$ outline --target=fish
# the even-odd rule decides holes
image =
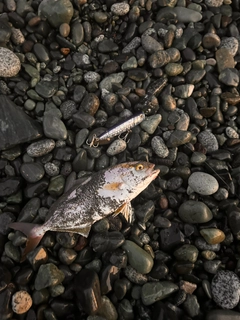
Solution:
[[[133,210],[130,202],[141,193],[158,175],[160,171],[159,169],[154,169],[155,164],[143,161],[134,161],[130,162],[122,163],[95,173],[83,182],[77,182],[50,207],[45,223],[41,225],[21,222],[14,222],[9,224],[10,228],[23,232],[27,237],[26,246],[22,254],[21,262],[25,260],[27,254],[37,247],[42,238],[47,231],[64,232],[70,232],[79,234],[87,238],[94,223],[110,215],[117,216],[120,212],[130,224],[133,219]]]
[[[121,138],[122,133],[126,132],[125,136],[123,137],[124,141],[131,130],[131,129],[141,123],[145,118],[145,114],[141,112],[140,112],[121,122],[115,125],[105,132],[101,134],[98,136],[94,134],[90,143],[87,139],[86,144],[92,147],[98,147],[99,144],[104,143],[110,142],[110,141],[113,137],[118,136]]]

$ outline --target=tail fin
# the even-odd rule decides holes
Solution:
[[[22,262],[26,259],[26,255],[31,251],[36,248],[45,233],[43,230],[42,226],[37,224],[19,222],[9,223],[9,227],[15,230],[18,230],[22,232],[26,235],[28,239],[27,238],[26,246],[22,254],[22,257],[20,262]]]

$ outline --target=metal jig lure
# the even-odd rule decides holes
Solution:
[[[87,139],[86,144],[92,147],[99,147],[97,146],[103,142],[109,142],[113,137],[117,136],[121,139],[126,140],[126,139],[128,135],[131,131],[131,129],[141,123],[145,118],[145,114],[141,112],[132,116],[126,120],[122,121],[122,122],[115,125],[105,132],[101,134],[98,136],[94,134],[90,143]],[[126,133],[122,138],[121,136],[121,135],[126,132]]]

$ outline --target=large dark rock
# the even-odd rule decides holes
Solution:
[[[4,150],[13,147],[22,143],[28,142],[38,138],[42,136],[42,132],[41,127],[37,122],[33,120],[23,111],[17,106],[7,97],[3,95],[0,95],[0,150]]]

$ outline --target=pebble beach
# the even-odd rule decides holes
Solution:
[[[240,94],[240,32],[240,0],[234,0],[44,0],[0,0],[0,320],[240,320],[240,144]],[[47,232],[36,249],[29,253],[26,260],[21,263],[21,255],[27,239],[24,234],[8,227],[13,221],[44,224],[50,207],[78,181],[86,181],[93,173],[129,161],[147,161],[153,163],[161,174],[131,203],[134,210],[134,222],[128,223],[122,215],[110,216],[95,222],[87,239],[75,233],[59,232]],[[133,128],[125,139],[116,136],[105,144],[92,146],[87,142],[140,111],[145,115],[144,120]]]

